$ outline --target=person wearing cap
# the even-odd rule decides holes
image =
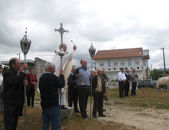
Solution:
[[[119,96],[120,98],[124,97],[124,93],[125,85],[126,77],[124,72],[124,68],[120,68],[120,72],[118,73],[118,77],[119,91]]]
[[[28,85],[28,83],[26,79],[25,81],[26,76],[25,73],[24,73],[20,71],[21,65],[21,63],[19,59],[17,58],[11,58],[9,62],[9,66],[10,68],[5,71],[4,76],[3,84],[4,86],[3,94],[4,112],[4,120],[5,130],[16,130],[19,116],[21,110],[24,103],[24,87]]]
[[[72,66],[72,69],[70,75],[69,74],[67,85],[68,83],[68,106],[71,107],[72,107],[72,103],[74,103],[74,111],[75,113],[79,113],[78,106],[77,107],[78,95],[78,90],[76,82],[77,81],[73,79],[73,75],[75,71],[76,67],[74,66]]]

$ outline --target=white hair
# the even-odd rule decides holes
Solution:
[[[98,68],[97,71],[98,73],[98,71],[102,71],[103,69],[102,68]]]
[[[48,71],[50,67],[51,68],[54,68],[55,66],[56,65],[51,62],[47,62],[45,65],[45,70]]]

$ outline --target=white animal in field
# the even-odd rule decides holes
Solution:
[[[157,82],[155,89],[160,90],[160,88],[164,88],[162,89],[166,88],[168,91],[169,87],[169,77],[162,77],[158,79]]]

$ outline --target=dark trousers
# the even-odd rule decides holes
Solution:
[[[78,88],[73,88],[72,86],[68,86],[68,106],[71,107],[72,107],[72,103],[74,103],[74,110],[77,111],[78,111],[77,103],[78,97]]]
[[[33,86],[29,87],[31,88],[27,88],[27,106],[30,106],[30,103],[33,108],[34,106],[34,102],[35,90]]]
[[[49,130],[50,124],[51,122],[51,130],[59,130],[60,126],[60,121],[61,123],[60,118],[60,110],[59,106],[54,106],[52,107],[43,108],[42,111],[42,122],[43,120],[42,130]]]
[[[22,108],[21,109],[22,105],[14,104],[4,104],[4,118],[5,130],[16,130],[18,121],[19,114]]]
[[[100,114],[98,115],[103,115],[103,93],[101,92],[96,92],[95,90],[93,97],[94,95],[93,99],[94,97],[94,103],[93,110],[93,114],[95,117],[97,112]]]
[[[130,95],[128,94],[129,92],[129,88],[130,84],[129,81],[126,81],[125,84],[125,96],[126,96]]]
[[[131,95],[133,95],[131,96],[136,95],[136,90],[137,82],[132,82],[132,86]]]
[[[119,86],[119,97],[123,97],[124,93],[125,83],[122,81],[120,81],[118,82]]]
[[[87,117],[86,109],[87,109],[88,96],[89,92],[89,88],[87,88],[79,87],[78,90],[79,97],[79,101],[80,111],[83,118]]]

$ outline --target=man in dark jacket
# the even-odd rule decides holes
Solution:
[[[73,75],[75,71],[76,67],[75,69],[75,66],[72,66],[72,69],[70,74],[68,78],[68,84],[67,82],[68,86],[68,106],[71,107],[72,107],[72,103],[74,103],[74,110],[76,113],[80,113],[79,112],[77,105],[78,95],[78,90],[76,82],[77,81],[73,79]]]
[[[126,76],[125,89],[125,96],[128,96],[129,94],[130,83],[131,77],[129,74],[129,70],[127,69],[126,68],[125,76]]]
[[[6,70],[4,74],[4,90],[3,94],[4,110],[4,114],[5,130],[16,130],[18,121],[18,118],[21,110],[24,103],[24,85],[25,87],[28,83],[25,79],[26,77],[24,73],[20,71],[21,64],[19,59],[15,58],[11,58],[9,62],[10,69]]]
[[[97,75],[96,76],[92,78],[92,82],[93,90],[94,100],[93,113],[93,117],[96,118],[97,111],[98,111],[98,115],[102,117],[106,117],[105,116],[103,113],[103,97],[105,93],[105,84],[104,77],[102,75],[102,69],[98,69],[97,71]]]
[[[42,128],[43,130],[47,130],[49,129],[49,125],[50,121],[52,125],[52,130],[58,130],[60,127],[60,116],[59,112],[60,112],[59,106],[58,89],[58,88],[62,88],[65,86],[65,82],[63,72],[63,70],[60,71],[60,75],[58,78],[55,74],[54,76],[55,69],[55,65],[53,63],[49,62],[48,61],[45,65],[45,70],[46,68],[47,73],[45,73],[40,77],[39,82],[39,86],[41,98],[42,114],[42,118],[43,124]]]

